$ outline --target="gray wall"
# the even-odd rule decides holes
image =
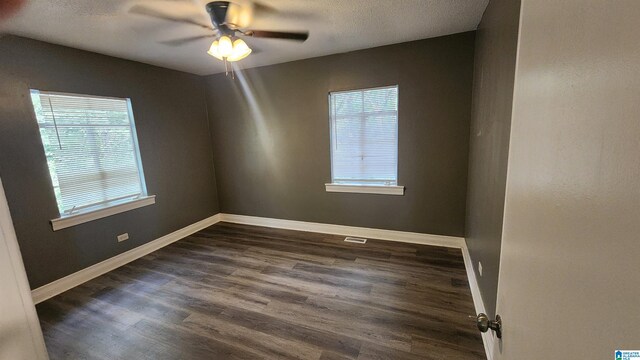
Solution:
[[[196,76],[142,64],[22,38],[9,36],[0,38],[0,175],[4,185],[31,287],[35,288],[135,247],[214,214],[218,213],[217,198],[204,94],[204,80]],[[148,192],[157,195],[157,204],[54,232],[48,221],[59,216],[37,125],[29,96],[29,88],[55,91],[131,98]],[[127,241],[117,244],[116,235],[127,231],[131,238]]]
[[[465,209],[467,180],[469,128],[473,71],[474,32],[460,34],[245,70],[235,81],[221,73],[207,78],[207,99],[211,125],[221,211],[229,213],[459,236],[464,235]],[[328,100],[329,91],[372,87],[399,84],[399,141],[398,182],[406,187],[405,196],[333,193],[327,193],[323,185],[331,180],[330,163]]]
[[[469,176],[467,204],[466,239],[485,307],[489,314],[493,315],[495,311],[503,220],[506,177],[515,70],[519,17],[520,1],[502,0],[491,0],[484,14],[476,34],[475,63],[469,161]],[[478,262],[482,262],[483,276],[479,275]]]

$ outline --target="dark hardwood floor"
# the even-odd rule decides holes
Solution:
[[[51,359],[260,359],[485,359],[482,340],[468,316],[475,313],[460,250],[446,248],[370,240],[364,245],[347,243],[339,236],[220,223],[42,303],[37,308]]]

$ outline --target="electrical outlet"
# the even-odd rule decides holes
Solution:
[[[129,239],[129,237],[128,233],[123,233],[125,234],[121,234],[117,236],[118,243],[119,242],[121,242]]]
[[[481,262],[478,262],[478,267],[479,275],[481,276],[483,275],[483,271],[482,264]]]

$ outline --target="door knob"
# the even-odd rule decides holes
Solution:
[[[502,338],[502,326],[501,317],[497,314],[495,320],[490,320],[488,316],[483,313],[477,314],[476,323],[477,327],[480,331],[484,333],[488,331],[489,329],[493,330],[498,338]]]

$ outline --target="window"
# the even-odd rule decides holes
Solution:
[[[51,220],[55,230],[154,203],[154,197],[147,196],[142,167],[139,154],[133,118],[129,99],[123,99],[67,94],[31,90],[31,96],[60,215],[59,219]]]
[[[348,91],[333,92],[329,94],[330,112],[332,182],[326,185],[326,190],[334,192],[360,192],[402,195],[405,189],[397,184],[398,134],[398,86]]]

